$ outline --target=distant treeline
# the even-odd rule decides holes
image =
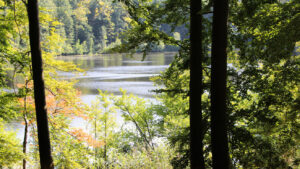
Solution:
[[[64,55],[83,54],[91,54],[104,52],[111,47],[122,43],[122,34],[126,29],[130,28],[131,19],[128,14],[123,4],[117,2],[115,3],[111,1],[103,0],[41,0],[40,3],[41,11],[50,15],[59,22],[55,26],[56,31],[63,38],[64,42],[60,54]],[[186,27],[181,26],[181,27],[176,28],[176,33],[172,33],[176,39],[181,39],[187,36],[188,30]],[[154,51],[174,51],[178,50],[178,47],[166,45],[162,43],[151,49]],[[172,29],[167,25],[161,25],[161,29],[165,31]],[[42,31],[48,33],[53,26],[53,24]]]

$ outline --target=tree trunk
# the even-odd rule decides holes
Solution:
[[[40,164],[42,169],[53,169],[54,167],[52,158],[51,153],[51,149],[49,136],[49,132],[47,115],[45,95],[44,82],[43,78],[42,59],[40,43],[40,31],[39,27],[38,8],[38,4],[37,0],[28,0],[27,9],[29,21],[29,31],[30,43],[32,62],[32,68],[34,87],[34,92],[35,104],[37,124],[38,136],[39,149],[40,157]]]
[[[213,169],[229,169],[228,141],[227,134],[227,125],[226,100],[226,90],[227,68],[227,54],[226,50],[227,46],[227,29],[228,7],[228,0],[213,0],[213,17],[212,40],[212,59],[211,82],[211,139],[212,151]]]
[[[203,55],[202,48],[202,27],[201,0],[191,0],[190,3],[191,12],[190,15],[190,40],[191,46],[190,51],[191,49],[190,62],[190,160],[192,169],[204,169],[205,167],[204,159],[203,154],[203,145],[202,141],[203,141],[201,124],[202,122],[202,115],[201,98],[203,89],[202,80],[202,59]]]
[[[26,155],[27,149],[27,143],[28,129],[28,123],[26,115],[24,113],[24,120],[25,124],[24,133],[23,148],[23,154]],[[24,157],[23,162],[23,169],[26,169],[26,160]]]

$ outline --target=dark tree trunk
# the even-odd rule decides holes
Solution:
[[[26,155],[27,151],[27,144],[28,128],[28,122],[26,114],[26,111],[23,116],[25,124],[24,133],[23,148],[23,154]],[[27,162],[25,158],[23,160],[23,169],[26,169],[26,162]],[[26,100],[25,98],[24,104],[26,104]]]
[[[23,153],[26,157],[27,150],[27,146],[28,132],[28,128],[29,126],[27,116],[27,100],[28,88],[28,84],[29,80],[26,80],[26,84],[25,82],[26,87],[24,101],[24,108],[23,117],[25,125],[24,132],[23,147]],[[23,169],[26,169],[26,164],[27,162],[25,157],[23,160]]]
[[[202,130],[201,126],[202,120],[202,116],[201,97],[203,89],[202,88],[202,56],[203,58],[202,49],[202,27],[201,0],[191,0],[190,3],[191,12],[190,15],[190,40],[191,46],[190,51],[191,49],[190,62],[190,160],[192,169],[204,169],[205,167],[203,155]]]
[[[227,46],[227,29],[228,7],[228,0],[213,0],[213,17],[212,40],[212,59],[211,82],[211,141],[212,149],[213,169],[229,169],[228,141],[227,134],[227,124],[226,101],[226,90],[227,68],[227,54],[226,50]]]
[[[38,136],[39,149],[40,157],[40,164],[42,169],[53,169],[54,167],[52,158],[51,153],[51,149],[49,136],[49,132],[47,115],[45,95],[44,82],[43,77],[42,60],[40,42],[40,31],[39,27],[38,8],[38,4],[37,0],[28,0],[27,8],[29,21],[29,30],[30,42],[32,62],[32,68],[34,87],[34,92],[35,104],[37,124]]]

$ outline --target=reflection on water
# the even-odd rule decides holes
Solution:
[[[61,56],[57,57],[57,59],[66,61],[70,61],[74,63],[80,67],[81,68],[85,69],[89,69],[97,67],[102,67],[123,66],[131,66],[158,65],[169,65],[172,60],[175,53],[154,53],[147,55],[147,56],[143,62],[142,59],[142,54],[136,54],[132,57],[127,57],[126,54],[105,54],[93,56],[89,56],[85,55],[81,56]]]
[[[155,89],[152,82],[150,81],[150,77],[157,75],[162,71],[168,67],[172,60],[175,53],[153,53],[146,57],[144,61],[141,61],[142,57],[142,54],[137,54],[132,57],[128,57],[124,54],[117,54],[111,55],[107,54],[95,56],[65,56],[57,57],[57,59],[72,62],[87,72],[76,75],[72,73],[66,72],[59,72],[61,77],[67,79],[74,78],[78,80],[76,87],[82,91],[82,95],[91,97],[98,94],[98,89],[100,89],[118,95],[120,94],[119,89],[122,88],[126,90],[130,93],[146,98],[151,98],[153,94],[151,91]]]
[[[150,82],[150,77],[157,75],[162,71],[168,67],[172,60],[175,53],[155,53],[150,55],[143,61],[141,61],[142,55],[137,53],[133,58],[126,57],[125,55],[111,55],[85,56],[65,56],[57,57],[57,59],[72,62],[87,71],[84,73],[76,75],[68,72],[59,72],[60,78],[69,79],[74,78],[78,80],[76,86],[82,93],[81,99],[86,103],[89,104],[95,99],[98,94],[98,89],[100,89],[116,95],[120,95],[119,89],[121,88],[126,89],[128,93],[132,93],[141,97],[149,99],[152,102],[157,101],[152,97],[154,93],[150,91],[155,89],[151,80]],[[8,130],[17,130],[17,137],[22,140],[24,132],[24,126],[17,122],[8,125]],[[80,118],[75,118],[71,124],[74,127],[81,128],[87,131],[87,122]],[[122,124],[121,112],[117,112],[117,123]]]

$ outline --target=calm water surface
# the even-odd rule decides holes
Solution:
[[[132,57],[129,57],[124,54],[119,54],[111,55],[107,54],[94,56],[61,56],[56,59],[62,60],[76,64],[79,67],[85,70],[85,72],[77,75],[72,73],[60,72],[59,75],[66,79],[72,78],[78,80],[76,86],[82,93],[82,101],[90,105],[92,100],[94,100],[98,95],[98,91],[99,89],[115,95],[120,95],[120,87],[128,92],[154,102],[156,101],[153,97],[154,93],[151,91],[155,89],[153,82],[149,79],[157,75],[166,69],[173,59],[175,53],[152,53],[146,57],[144,61],[142,61],[142,54],[137,54]],[[86,122],[82,118],[77,118],[72,121],[72,126],[84,128],[86,126]],[[116,122],[122,124],[123,122],[120,112],[117,112]]]
[[[80,68],[85,69],[84,73],[75,74],[71,72],[59,72],[59,76],[63,79],[76,79],[78,81],[75,87],[79,89],[82,93],[81,99],[82,97],[83,102],[90,105],[92,100],[94,100],[98,94],[98,89],[117,95],[117,96],[121,94],[119,90],[121,88],[127,90],[127,92],[152,101],[156,101],[153,97],[154,93],[152,92],[155,88],[150,78],[157,75],[166,69],[173,59],[175,53],[152,53],[147,56],[143,62],[142,60],[142,54],[137,54],[132,57],[128,57],[124,54],[107,54],[92,56],[61,56],[56,58],[59,60],[63,60],[67,62],[71,62],[75,64]],[[22,140],[24,131],[24,126],[17,122],[10,125],[11,128],[17,129],[17,137]],[[75,127],[86,128],[86,123],[82,118],[77,118],[72,121],[72,126]],[[122,119],[119,112],[117,118],[117,122],[122,123]]]
[[[174,53],[153,53],[148,56],[144,61],[141,61],[142,57],[142,54],[137,54],[132,57],[128,57],[124,54],[110,55],[109,54],[94,56],[61,56],[56,59],[63,60],[68,62],[72,62],[79,67],[85,70],[85,72],[78,75],[72,73],[60,72],[61,78],[74,78],[78,80],[76,87],[82,91],[82,98],[84,102],[89,104],[98,94],[98,89],[112,93],[116,95],[120,95],[119,89],[121,88],[126,89],[128,93],[132,93],[141,97],[146,98],[152,98],[154,93],[150,91],[155,89],[151,80],[150,82],[150,77],[156,76],[162,71],[166,69],[173,59]]]

